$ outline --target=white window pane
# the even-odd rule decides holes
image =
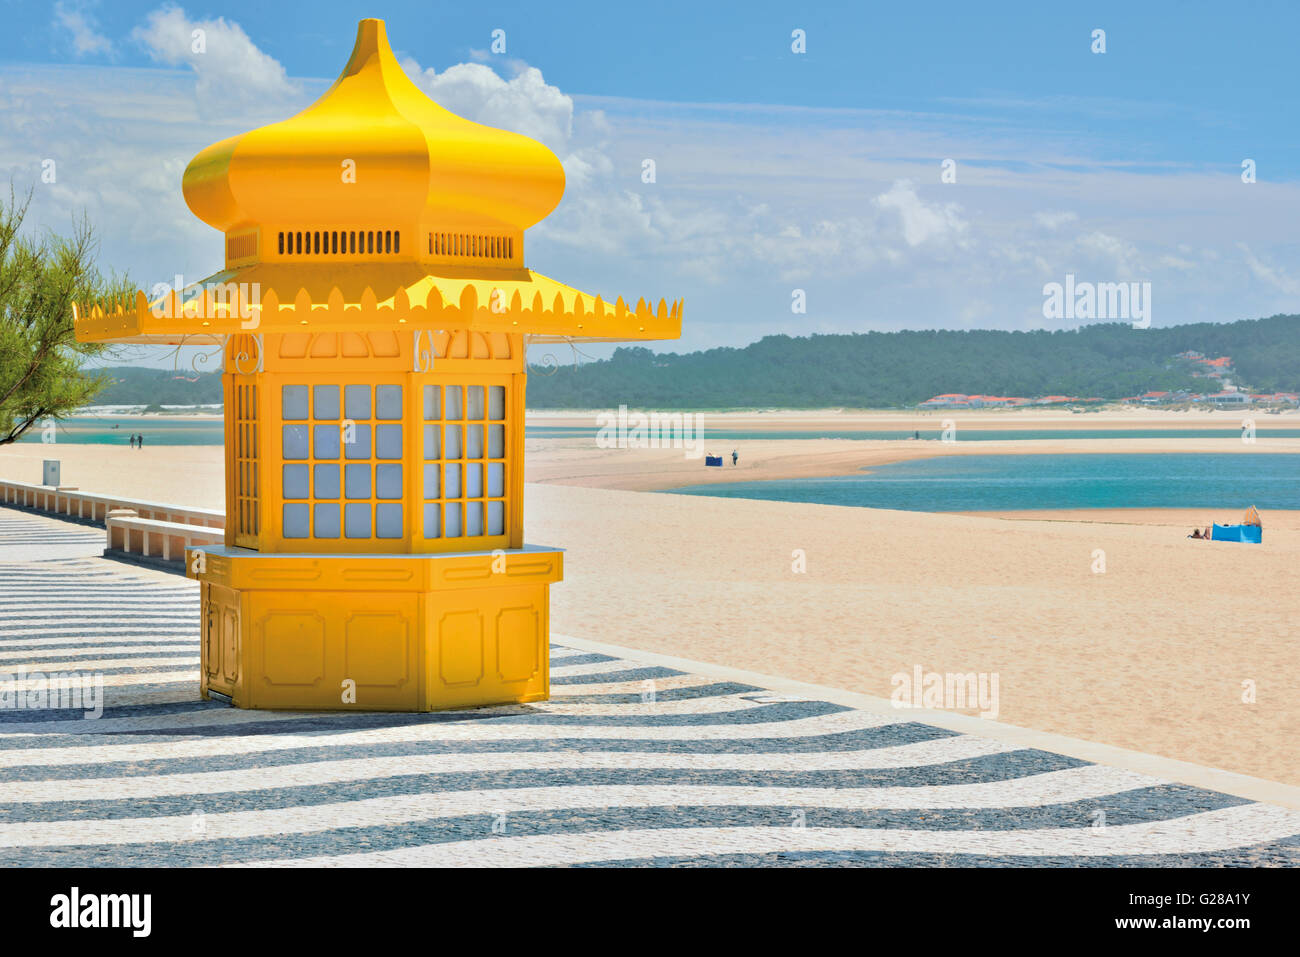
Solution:
[[[471,425],[466,427],[466,435],[467,439],[466,448],[466,458],[470,458],[475,459],[483,457],[483,425]]]
[[[318,420],[337,420],[339,416],[340,389],[338,385],[315,385],[313,389],[313,417]]]
[[[492,386],[488,388],[488,418],[492,420],[503,420],[505,417],[505,387],[501,386]]]
[[[487,503],[487,534],[492,535],[500,535],[505,533],[504,522],[504,503],[500,501],[492,501]]]
[[[309,497],[308,482],[308,467],[304,465],[283,465],[282,470],[282,494],[285,499],[305,499]]]
[[[282,425],[282,458],[287,460],[304,459],[308,458],[308,427],[304,425]]]
[[[434,464],[424,466],[423,498],[428,499],[436,499],[441,497],[440,492],[440,483],[439,466]]]
[[[368,459],[371,455],[371,425],[355,424],[349,430],[350,441],[345,441],[343,446],[345,457],[349,459]]]
[[[490,458],[504,458],[505,454],[504,447],[504,426],[500,425],[493,425],[488,427],[488,449],[487,456]]]
[[[371,497],[371,467],[367,464],[347,464],[345,468],[345,487],[346,497],[350,499],[367,498]]]
[[[313,527],[312,532],[318,538],[338,538],[338,505],[324,505],[312,506],[313,510],[312,521]]]
[[[399,504],[378,504],[376,508],[376,537],[385,539],[402,538],[404,533],[403,524],[403,506]]]
[[[335,464],[314,465],[314,497],[318,499],[335,499],[339,497],[339,466]]]
[[[376,430],[376,458],[383,459],[401,459],[403,454],[402,425],[377,425]]]
[[[458,459],[462,457],[462,426],[444,426],[444,440],[443,459]]]
[[[459,503],[447,503],[444,507],[444,537],[459,537],[461,534],[461,507]]]
[[[466,513],[466,536],[483,536],[483,502],[468,502],[465,507]]]
[[[458,498],[461,494],[461,465],[456,463],[450,463],[445,466],[444,483],[444,498]]]
[[[441,506],[437,503],[428,503],[424,505],[424,537],[429,538],[435,538],[440,537],[440,522]]]
[[[381,464],[376,467],[376,497],[382,499],[400,499],[403,495],[403,477],[401,464]]]
[[[345,506],[346,538],[369,538],[371,527],[371,508],[369,504],[352,503]]]
[[[376,418],[384,420],[396,420],[402,418],[402,387],[398,385],[378,385],[376,389]]]
[[[317,425],[313,426],[313,449],[314,457],[318,459],[333,459],[338,458],[340,449],[341,431],[339,425],[332,424]]]
[[[285,504],[283,508],[283,514],[282,521],[284,538],[307,538],[309,533],[308,525],[309,517],[309,506],[305,504]]]
[[[487,495],[491,497],[504,497],[504,463],[488,463],[487,468]]]
[[[439,426],[433,425],[426,425],[424,428],[424,458],[428,460],[440,458],[440,435],[441,431]]]
[[[465,466],[465,498],[482,497],[482,465],[478,463],[470,463]]]
[[[308,387],[304,385],[284,385],[282,389],[282,418],[288,420],[304,420],[308,418]]]
[[[351,419],[369,419],[371,406],[369,385],[363,384],[352,384],[346,386],[345,395],[345,404],[346,416]]]
[[[463,419],[463,388],[459,386],[446,386],[446,406],[444,418],[448,420]]]
[[[482,419],[484,416],[484,387],[480,386],[468,386],[468,409],[466,419]]]
[[[427,385],[424,388],[424,418],[427,420],[441,418],[441,386]]]
[[[339,504],[315,504],[314,509],[314,538],[339,538],[340,528]]]

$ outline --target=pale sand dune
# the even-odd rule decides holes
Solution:
[[[1192,526],[1235,518],[1245,503],[1224,503],[1223,509],[1032,513],[1028,518],[933,514],[683,496],[534,484],[527,487],[527,540],[567,548],[565,581],[553,589],[552,628],[562,633],[888,697],[893,675],[920,665],[925,671],[998,674],[1000,720],[1300,785],[1296,743],[1300,730],[1300,515],[1264,512],[1264,546],[1193,542],[1184,537]],[[104,492],[221,508],[221,449],[213,447],[24,446],[0,448],[0,477],[37,482],[42,457],[62,459],[65,483]],[[671,460],[682,453],[603,450],[546,439],[530,443],[529,477],[542,473],[548,482],[614,480],[633,474],[674,478]],[[751,458],[779,465],[795,443],[747,444]],[[1242,681],[1256,682],[1258,703],[1242,704]],[[790,570],[794,549],[807,553],[807,573]],[[1093,573],[1095,550],[1105,551],[1106,573]],[[860,442],[829,455],[862,456]],[[1028,450],[1059,450],[1037,441]]]
[[[705,468],[702,458],[687,458],[683,449],[600,449],[591,438],[527,439],[526,479],[531,482],[633,490],[650,490],[731,482],[788,479],[852,474],[866,468],[913,459],[952,455],[1105,453],[1158,453],[1173,452],[1207,454],[1238,453],[1300,453],[1300,439],[1261,438],[1249,446],[1234,438],[1090,439],[1013,440],[945,443],[937,440],[768,439],[705,443],[705,450],[725,456],[723,468]],[[729,455],[733,447],[739,452],[739,464],[733,468]]]
[[[946,455],[1182,452],[1204,454],[1251,452],[1300,454],[1300,439],[1259,437],[1247,446],[1238,436],[1221,438],[1177,438],[1035,439],[945,443],[936,439],[859,440],[834,438],[729,440],[709,438],[711,433],[727,430],[939,430],[949,419],[960,434],[961,430],[1214,429],[1240,430],[1243,419],[1252,418],[1258,429],[1300,428],[1300,412],[1271,415],[1260,412],[1227,411],[1186,413],[1140,408],[1124,408],[1076,415],[1063,410],[1018,410],[975,412],[841,412],[703,413],[703,451],[724,455],[724,468],[705,468],[700,454],[690,459],[685,449],[600,449],[592,436],[528,439],[526,479],[532,482],[637,490],[678,488],[689,485],[842,475],[893,462]],[[541,413],[530,413],[529,424],[596,429],[596,413]],[[740,455],[738,467],[731,466],[730,454],[734,447]]]

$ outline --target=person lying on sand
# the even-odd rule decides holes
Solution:
[[[1201,539],[1202,537],[1200,528],[1194,529],[1192,533],[1190,533],[1188,537],[1194,539]]]

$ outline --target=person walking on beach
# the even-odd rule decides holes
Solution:
[[[129,436],[129,440],[131,448],[135,448],[135,434],[133,433]]]
[[[144,438],[143,434],[137,434],[137,448],[143,448]]]
[[[733,463],[733,467],[737,466],[738,460],[738,455],[737,451],[733,449],[731,455]]]

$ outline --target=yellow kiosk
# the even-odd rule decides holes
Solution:
[[[524,544],[522,516],[526,345],[537,341],[670,339],[680,335],[681,305],[605,303],[524,268],[522,232],[554,210],[564,190],[564,169],[547,147],[525,137],[463,120],[429,100],[405,75],[388,46],[382,20],[360,22],[355,48],[341,77],[318,101],[295,117],[211,145],[184,172],[184,195],[193,213],[225,234],[225,270],[151,303],[141,291],[131,301],[77,307],[76,328],[80,340],[196,344],[212,337],[224,347],[226,514],[225,546],[190,549],[187,572],[202,583],[202,694],[219,693],[240,707],[413,711],[545,699],[549,693],[548,589],[562,577],[562,551]]]

